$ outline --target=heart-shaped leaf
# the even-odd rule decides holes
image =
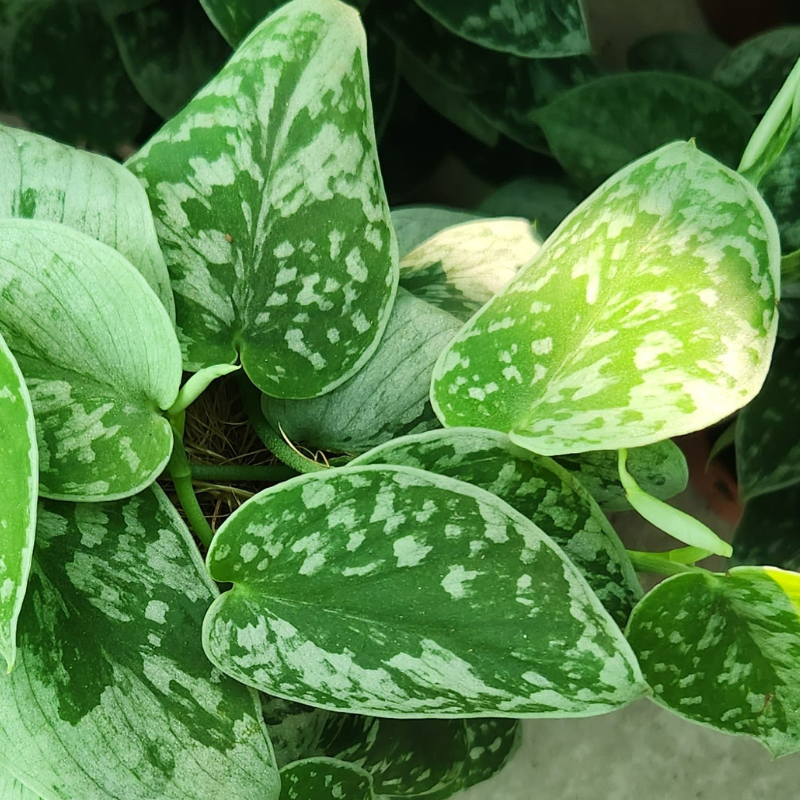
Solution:
[[[569,56],[589,52],[590,46],[581,0],[518,0],[513,3],[506,3],[501,0],[464,0],[456,4],[449,0],[415,0],[420,6],[456,34],[491,49],[505,51],[532,58]]]
[[[246,373],[261,390],[273,396],[307,398],[328,392],[355,374],[374,352],[388,319],[397,280],[396,246],[378,163],[368,85],[365,37],[356,10],[336,0],[292,0],[263,22],[240,47],[220,73],[128,162],[148,192],[175,292],[177,321],[187,369],[235,361],[238,352]]]
[[[368,773],[356,765],[325,757],[317,757],[291,763],[280,770],[281,784],[280,800],[346,800],[374,800],[371,777]]]
[[[159,246],[147,197],[140,184],[125,168],[108,158],[64,145],[27,131],[0,126],[0,163],[4,164],[0,178],[0,217],[29,218],[62,223],[94,238],[117,250],[142,274],[174,319],[174,302],[167,269]]]
[[[249,690],[217,672],[204,656],[196,633],[216,589],[206,576],[192,538],[162,490],[153,488],[122,502],[98,504],[43,503],[40,507],[36,550],[26,602],[20,620],[18,665],[10,677],[0,680],[1,744],[4,760],[25,783],[47,798],[204,800],[225,796],[242,800],[278,800],[278,776],[256,697]]]
[[[620,632],[574,566],[540,529],[494,495],[462,482],[407,467],[366,465],[304,475],[260,493],[239,508],[218,531],[207,556],[208,569],[216,580],[234,582],[234,588],[214,603],[204,622],[204,646],[209,657],[228,674],[263,691],[334,710],[403,717],[504,716],[585,716],[609,711],[642,695],[638,668]]]
[[[0,331],[15,356],[28,385],[36,421],[40,463],[40,495],[75,500],[113,499],[136,493],[156,479],[168,461],[172,446],[172,430],[162,411],[176,402],[181,374],[180,352],[172,324],[162,304],[135,268],[115,250],[64,225],[34,220],[0,219]]]
[[[551,459],[536,455],[512,444],[504,434],[475,428],[451,428],[393,440],[355,459],[351,464],[394,464],[417,468],[463,481],[493,493],[536,525],[563,549],[577,567],[617,623],[624,626],[633,607],[641,596],[641,587],[622,544],[604,515],[585,489],[569,474]]]
[[[753,736],[762,742],[774,757],[800,750],[800,692],[798,688],[796,655],[800,648],[800,574],[767,567],[735,567],[722,576],[700,571],[670,577],[650,592],[634,610],[626,635],[639,657],[645,677],[653,689],[655,700],[679,715],[729,733]]]
[[[0,465],[0,655],[6,659],[10,671],[14,665],[16,649],[16,628],[30,569],[35,536],[38,477],[38,452],[32,405],[26,385],[17,363],[0,335]]]
[[[482,215],[475,213],[441,206],[419,205],[411,205],[393,209],[391,213],[391,221],[396,233],[400,260],[435,234],[449,227],[463,223],[481,219]]]
[[[545,243],[535,260],[473,317],[439,359],[434,372],[432,399],[434,410],[445,425],[487,427],[506,432],[514,442],[537,452],[550,455],[644,445],[706,427],[740,408],[757,394],[765,378],[776,336],[780,257],[776,223],[752,184],[688,143],[673,143],[624,168],[580,205]]]
[[[264,396],[262,406],[263,414],[276,430],[281,430],[291,440],[324,450],[353,453],[363,452],[398,435],[425,431],[440,426],[429,402],[430,377],[437,358],[462,326],[457,318],[400,289],[386,331],[376,352],[358,374],[336,389],[320,397],[307,400],[282,400]]]

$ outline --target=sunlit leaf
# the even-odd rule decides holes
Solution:
[[[180,352],[172,324],[163,306],[142,277],[124,257],[107,246],[64,225],[36,220],[0,219],[0,332],[15,356],[29,388],[36,422],[40,464],[40,494],[54,498],[84,500],[113,499],[136,493],[156,479],[168,461],[172,446],[172,431],[162,412],[176,402],[181,374]]]
[[[47,798],[204,800],[229,796],[241,800],[278,800],[278,777],[257,698],[244,687],[218,673],[204,657],[197,634],[206,608],[218,592],[205,574],[191,535],[161,489],[150,489],[125,501],[101,504],[44,503],[40,506],[36,548],[27,601],[20,617],[18,666],[0,684],[2,758],[20,778]]]
[[[369,774],[358,766],[331,758],[317,757],[295,762],[284,767],[280,770],[281,783],[280,800],[347,800],[373,800],[372,781]]]
[[[148,192],[176,298],[177,321],[187,369],[234,361],[238,354],[249,377],[263,392],[280,397],[313,397],[330,390],[354,375],[373,353],[387,322],[397,279],[395,242],[378,164],[366,69],[365,37],[356,10],[335,0],[292,0],[261,24],[244,42],[221,72],[128,162]]]
[[[752,184],[689,144],[673,143],[624,168],[579,206],[546,242],[534,261],[468,322],[440,358],[433,375],[432,402],[438,417],[448,426],[487,427],[509,433],[511,440],[536,452],[551,455],[645,445],[709,426],[746,404],[762,387],[775,339],[780,262],[778,236],[773,219]]]
[[[761,741],[775,757],[800,750],[800,693],[797,680],[797,653],[800,649],[800,574],[767,567],[735,567],[723,576],[701,571],[674,576],[662,582],[641,601],[632,616],[626,633],[658,702],[679,715],[732,734],[749,735]]]
[[[494,495],[463,482],[408,467],[359,466],[304,475],[264,491],[242,505],[219,529],[206,559],[212,577],[235,585],[211,607],[204,623],[204,647],[211,660],[231,676],[270,693],[329,709],[403,718],[425,716],[589,716],[621,706],[642,694],[638,669],[619,630],[573,565],[540,529]]]

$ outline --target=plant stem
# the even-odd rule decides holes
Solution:
[[[185,412],[181,412],[172,422],[173,432],[173,450],[168,466],[168,470],[173,482],[178,499],[185,513],[191,529],[207,549],[210,545],[214,534],[203,513],[193,489],[192,480],[192,470],[187,458],[183,443],[183,431],[185,419]]]
[[[297,475],[297,471],[283,464],[255,466],[251,465],[228,465],[190,464],[192,479],[196,481],[208,481],[218,483],[232,483],[245,481],[250,482],[265,482],[272,483],[286,480]]]
[[[637,572],[648,572],[667,576],[690,572],[705,572],[702,568],[670,559],[667,554],[627,550],[628,555],[634,567]]]
[[[285,464],[300,474],[326,470],[330,468],[305,457],[287,444],[265,419],[261,410],[261,393],[246,377],[242,371],[237,377],[243,406],[249,421],[262,443],[278,458]]]

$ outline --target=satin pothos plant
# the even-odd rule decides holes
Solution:
[[[647,696],[689,719],[760,739],[776,756],[800,749],[798,575],[758,564],[712,574],[694,562],[731,549],[703,526],[662,503],[686,485],[686,462],[669,438],[710,426],[752,401],[765,382],[776,338],[781,260],[778,226],[757,188],[796,126],[798,77],[794,72],[757,128],[736,172],[685,139],[662,145],[613,173],[543,241],[529,221],[422,207],[389,210],[378,162],[364,32],[356,9],[335,0],[292,0],[255,27],[216,76],[124,165],[25,131],[0,129],[0,648],[9,670],[0,680],[1,796],[50,800],[446,798],[497,773],[515,751],[522,718],[601,715]],[[213,532],[198,503],[184,443],[186,410],[212,381],[237,371],[243,404],[258,435],[299,474],[260,490]],[[687,545],[658,555],[626,551],[604,513],[633,506]],[[499,35],[429,0],[444,23],[479,38]],[[297,440],[345,457],[319,464],[288,446]],[[637,569],[672,575],[643,598]],[[183,516],[156,481],[173,483]]]

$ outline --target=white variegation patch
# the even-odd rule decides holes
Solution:
[[[314,757],[290,763],[280,770],[281,786],[280,800],[351,800],[373,800],[373,782],[369,773],[354,764],[326,757]]]

